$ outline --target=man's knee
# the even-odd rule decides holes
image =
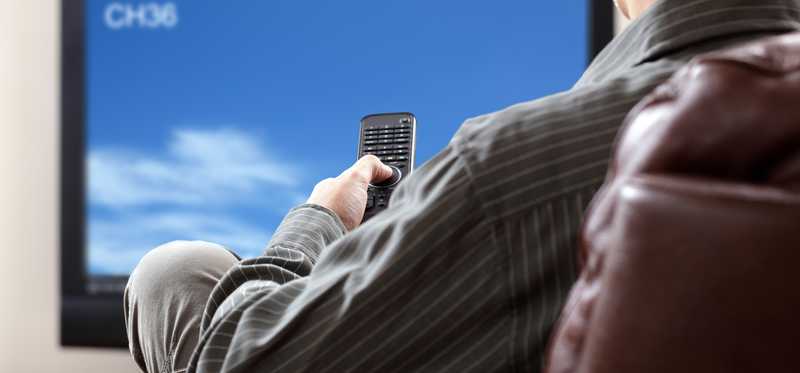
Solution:
[[[175,241],[157,247],[145,255],[131,274],[124,294],[124,303],[126,323],[131,352],[139,366],[148,371],[160,371],[168,366],[171,371],[185,366],[198,337],[200,319],[204,307],[212,290],[222,276],[238,262],[237,258],[222,246],[202,241]]]
[[[144,256],[131,274],[128,284],[128,291],[154,296],[168,289],[190,291],[192,287],[212,288],[225,272],[238,262],[237,258],[230,252],[220,245],[201,241],[173,241],[157,247],[153,249]]]

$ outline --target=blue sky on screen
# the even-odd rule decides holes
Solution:
[[[582,0],[549,1],[527,0],[468,1],[460,0],[351,1],[263,0],[114,1],[87,0],[87,63],[88,265],[91,274],[127,274],[151,247],[176,239],[195,239],[219,242],[245,257],[258,255],[289,208],[304,201],[317,181],[337,174],[355,160],[359,119],[369,113],[411,111],[419,117],[417,167],[445,146],[464,119],[570,88],[586,65],[586,2]],[[147,4],[157,4],[159,11],[140,20],[125,15]]]

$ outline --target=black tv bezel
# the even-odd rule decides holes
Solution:
[[[85,266],[85,139],[84,135],[85,125],[85,0],[62,0],[61,81],[61,99],[60,224],[61,256],[60,343],[65,346],[112,347],[116,348],[127,347],[121,293],[97,295],[89,294],[87,290],[87,272]],[[613,38],[614,17],[612,0],[587,0],[589,8],[588,27],[589,54],[590,60]]]

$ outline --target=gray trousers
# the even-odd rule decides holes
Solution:
[[[183,372],[199,339],[201,319],[210,294],[216,283],[239,260],[222,246],[202,241],[176,241],[155,248],[143,257],[131,275],[124,294],[124,310],[130,351],[135,361],[143,371],[150,373]]]

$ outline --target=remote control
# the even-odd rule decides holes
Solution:
[[[358,158],[371,154],[376,156],[385,164],[391,167],[393,171],[393,176],[383,182],[372,184],[368,187],[368,198],[363,223],[387,208],[390,197],[397,185],[413,171],[415,158],[416,117],[410,113],[386,113],[369,115],[363,118],[361,122],[358,152]]]

